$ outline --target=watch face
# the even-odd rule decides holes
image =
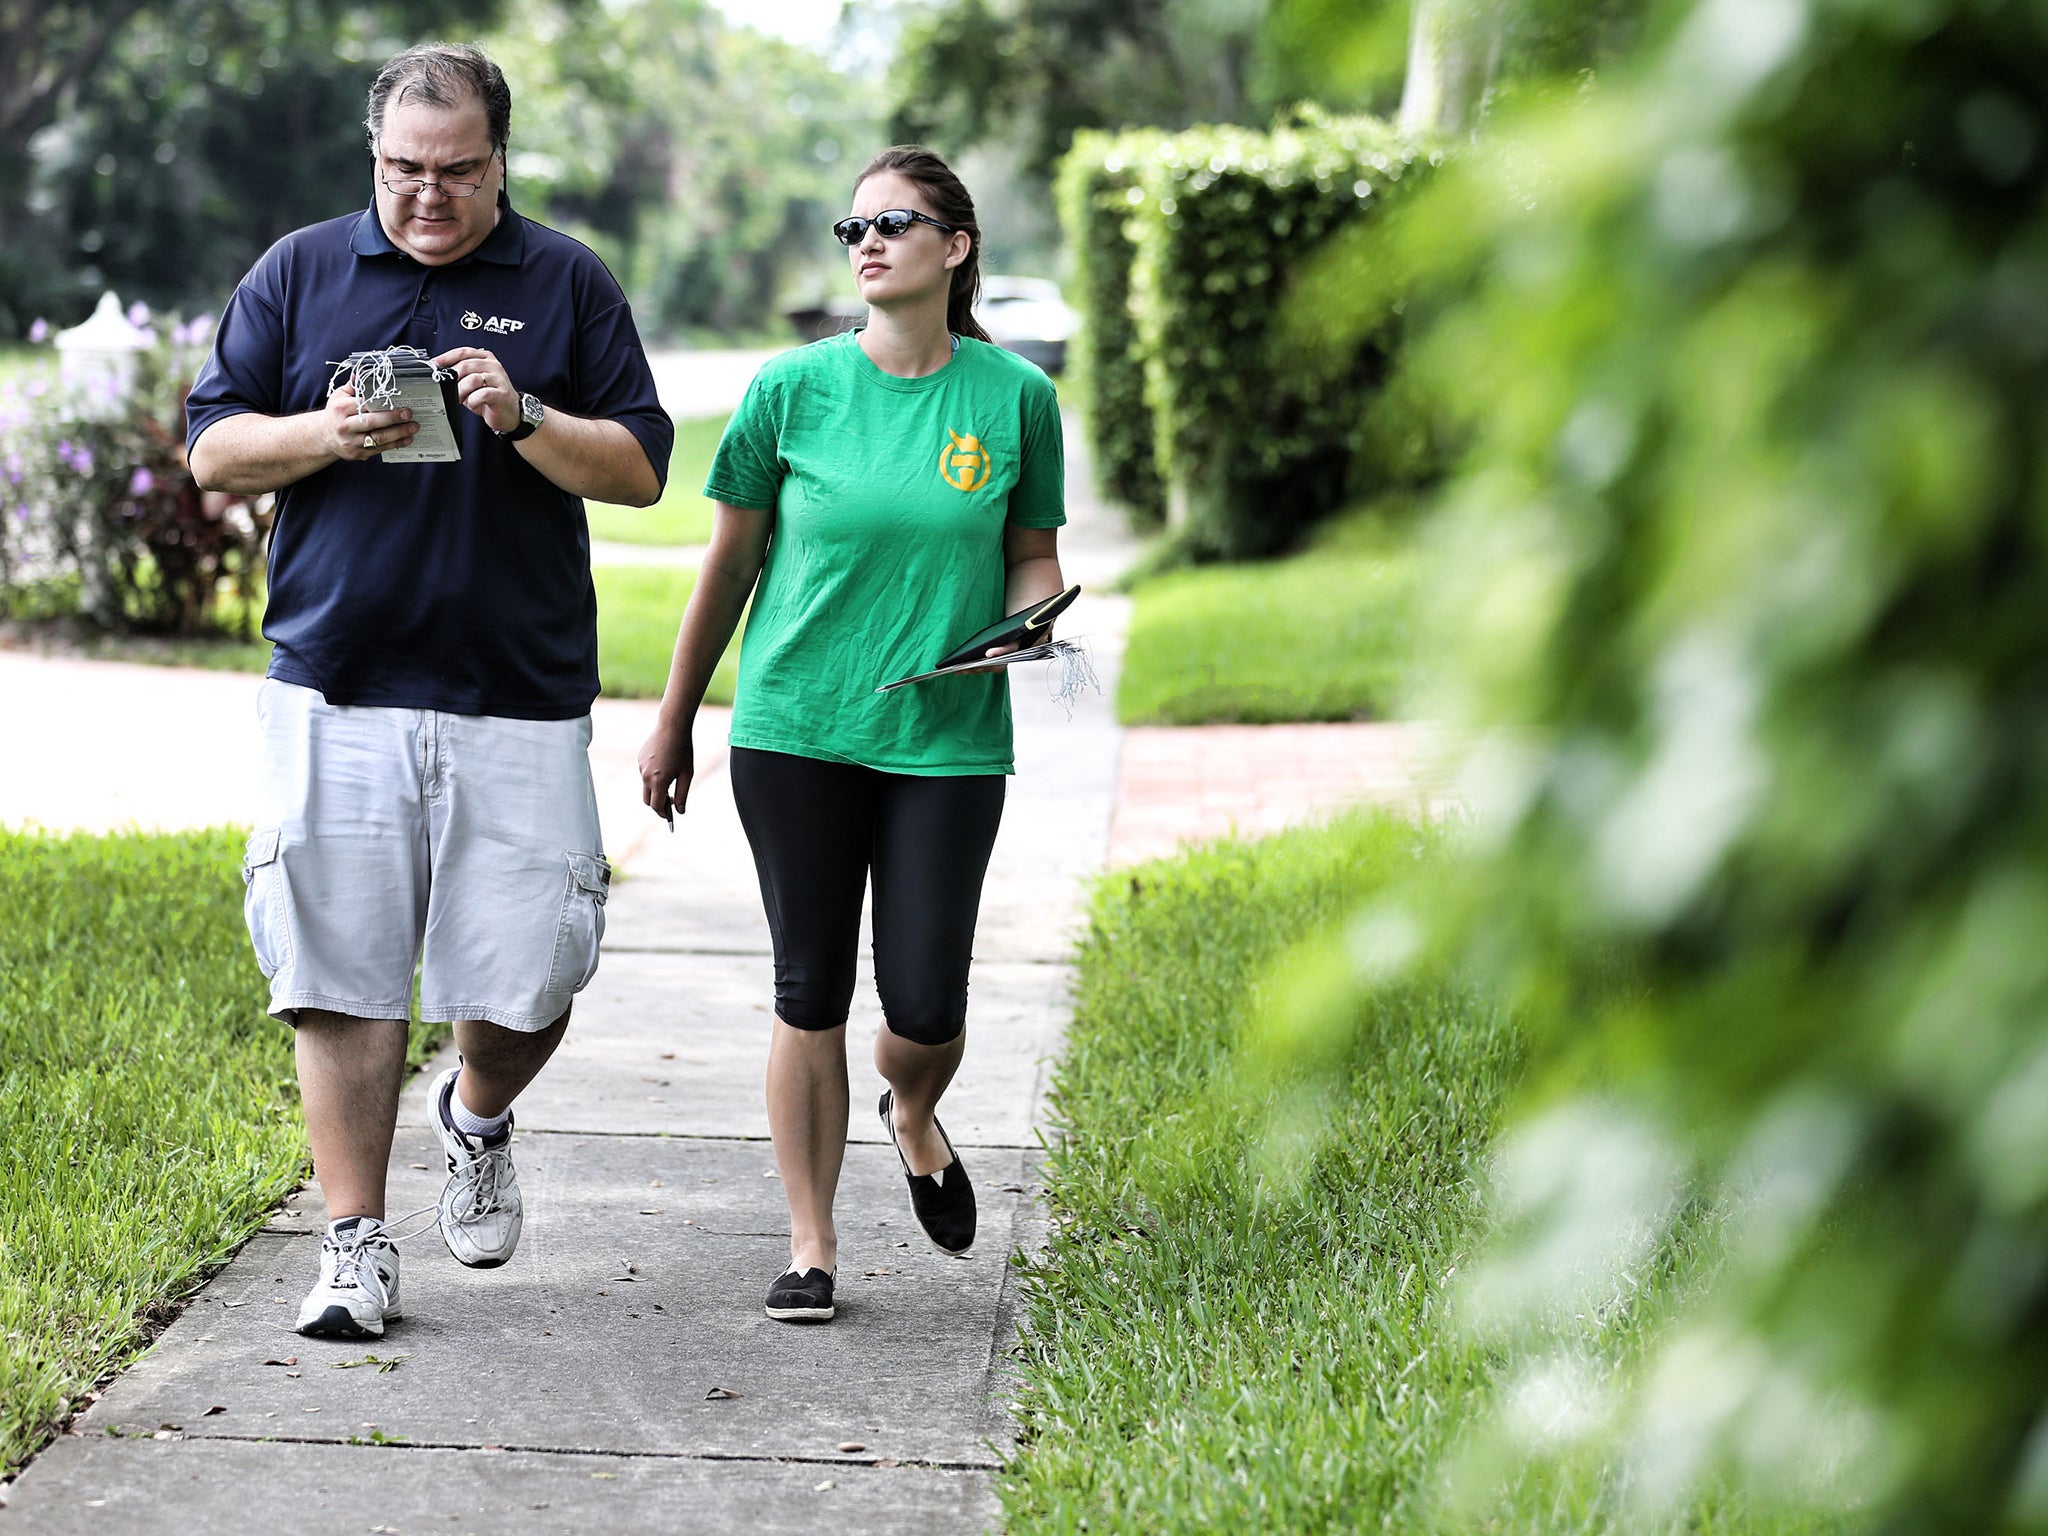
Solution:
[[[523,420],[529,425],[536,427],[541,424],[545,413],[544,405],[533,395],[529,393],[521,396],[521,412]]]

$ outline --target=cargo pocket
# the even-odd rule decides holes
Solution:
[[[595,973],[604,926],[604,910],[612,871],[608,862],[602,854],[566,852],[567,875],[563,903],[546,991],[551,995],[582,991]]]
[[[245,886],[245,920],[260,970],[266,978],[274,977],[291,962],[291,943],[287,917],[283,867],[280,861],[281,828],[259,829],[247,841],[243,871]]]

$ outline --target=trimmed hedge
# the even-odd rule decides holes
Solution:
[[[1242,558],[1271,553],[1348,500],[1430,477],[1439,458],[1427,414],[1388,385],[1400,333],[1399,302],[1354,346],[1303,346],[1297,338],[1314,327],[1287,308],[1332,236],[1385,209],[1435,161],[1378,118],[1332,118],[1304,108],[1300,121],[1265,132],[1234,127],[1080,136],[1062,171],[1062,211],[1079,276],[1092,381],[1083,397],[1108,492],[1143,510],[1146,504],[1119,487],[1143,483],[1129,468],[1135,445],[1150,440],[1173,522],[1197,556]],[[1128,380],[1137,367],[1143,370],[1143,398],[1134,398]]]
[[[1160,134],[1136,129],[1120,136],[1084,129],[1060,167],[1056,191],[1060,216],[1072,257],[1073,287],[1085,323],[1070,349],[1067,369],[1079,392],[1091,442],[1096,481],[1102,493],[1125,508],[1135,526],[1154,529],[1166,521],[1166,488],[1160,472],[1151,411],[1145,396],[1145,368],[1130,307],[1130,272],[1135,249],[1126,231],[1133,203],[1143,198],[1137,179],[1139,145],[1156,143]]]

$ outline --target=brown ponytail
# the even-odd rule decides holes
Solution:
[[[991,339],[972,313],[980,290],[981,237],[973,202],[964,185],[939,155],[919,145],[898,145],[877,153],[856,178],[855,188],[874,175],[892,172],[914,183],[930,202],[932,215],[970,237],[970,249],[964,261],[952,271],[947,310],[947,327],[950,332],[987,342]]]

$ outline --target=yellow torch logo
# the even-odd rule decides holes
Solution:
[[[992,466],[990,455],[976,436],[953,433],[948,429],[949,443],[942,447],[939,459],[940,473],[945,480],[960,491],[971,493],[981,488],[990,476]]]

